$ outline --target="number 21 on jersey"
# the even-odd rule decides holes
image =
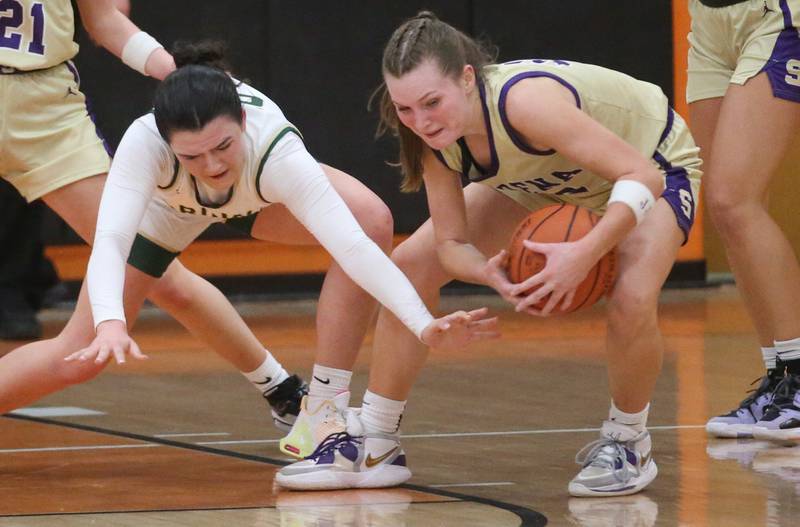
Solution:
[[[19,30],[23,25],[25,16],[29,16],[32,21],[31,41],[27,45],[27,52],[40,55],[44,55],[45,47],[43,42],[44,38],[45,16],[43,3],[35,2],[31,5],[30,13],[25,13],[23,5],[17,0],[0,0],[0,48],[7,48],[15,50],[23,50],[22,34]]]

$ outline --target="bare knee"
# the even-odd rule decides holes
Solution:
[[[711,219],[723,238],[731,239],[748,227],[759,214],[766,214],[766,204],[762,202],[761,197],[745,193],[732,191],[728,186],[718,185],[707,185],[705,199]]]
[[[425,292],[436,291],[444,285],[451,279],[440,266],[435,252],[430,253],[420,249],[420,245],[404,242],[394,249],[391,255],[392,260],[397,266],[409,279],[421,295]]]
[[[609,299],[608,310],[608,318],[609,328],[617,334],[628,334],[634,337],[650,326],[657,325],[657,312],[658,292],[645,291],[635,285],[617,284]]]
[[[157,281],[149,292],[148,297],[161,308],[174,312],[185,310],[193,301],[192,296],[186,280],[181,280],[177,279],[176,274],[171,268]]]
[[[394,231],[393,217],[391,211],[383,201],[376,197],[372,199],[366,200],[359,204],[358,208],[354,213],[359,223],[366,234],[379,246],[387,253],[391,250]]]

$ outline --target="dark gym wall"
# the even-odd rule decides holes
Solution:
[[[672,89],[671,9],[669,0],[618,0],[612,3],[584,0],[437,0],[424,2],[413,0],[372,2],[349,0],[330,1],[238,0],[226,3],[179,0],[169,1],[133,0],[131,18],[169,47],[177,39],[221,38],[229,42],[234,73],[270,96],[304,135],[310,151],[317,159],[347,171],[369,186],[388,203],[394,214],[397,232],[410,232],[424,220],[427,214],[423,195],[402,195],[397,189],[400,175],[385,162],[396,157],[392,140],[375,141],[376,111],[367,112],[368,98],[380,81],[380,62],[383,45],[399,22],[422,9],[430,9],[443,19],[473,35],[486,36],[500,48],[499,61],[535,57],[578,60],[608,66],[660,85],[671,97]],[[148,110],[156,81],[139,76],[102,49],[98,49],[79,31],[80,53],[76,62],[82,75],[84,91],[91,97],[97,121],[112,146],[117,144],[129,122]],[[50,230],[49,243],[73,241],[63,230]],[[206,236],[230,236],[229,230],[215,229]]]

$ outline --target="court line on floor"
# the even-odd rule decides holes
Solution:
[[[166,446],[252,461],[279,467],[287,466],[290,462],[264,456],[249,454],[167,439],[69,422],[46,418],[9,414],[4,414],[3,417],[22,421],[26,421],[86,431]],[[426,486],[405,483],[397,487],[436,495],[454,498],[466,502],[478,503],[490,506],[513,513],[519,517],[521,521],[520,527],[542,527],[548,523],[547,517],[535,510],[525,507],[492,499]]]
[[[576,428],[572,429],[557,429],[479,432],[461,432],[401,435],[401,439],[428,439],[462,437],[479,437],[525,435],[533,435],[561,433],[598,432],[601,428]],[[95,445],[60,447],[50,447],[11,449],[0,449],[0,454],[11,453],[61,451],[71,451],[99,449],[132,448],[151,448],[159,445],[153,444],[140,444],[138,445]],[[233,440],[193,442],[188,444],[205,447],[231,445],[268,444],[278,443],[280,439],[252,439],[250,440]],[[648,427],[648,430],[664,430],[704,428],[705,425],[665,425]],[[170,437],[201,435],[229,435],[229,433],[212,433],[207,434],[157,434],[153,436],[137,436],[160,439]],[[176,446],[169,443],[164,443],[169,446]],[[180,443],[181,446],[188,443]],[[150,439],[139,439],[145,441]]]
[[[494,486],[511,486],[516,484],[512,482],[476,482],[474,483],[462,483],[440,484],[431,484],[427,485],[428,487],[435,488],[465,487],[471,487]]]

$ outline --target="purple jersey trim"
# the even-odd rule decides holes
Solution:
[[[688,236],[695,219],[696,204],[691,189],[691,184],[689,180],[687,171],[684,167],[674,166],[659,153],[655,152],[652,157],[666,174],[665,189],[661,196],[670,205],[675,215],[677,224],[684,234],[684,245],[688,240]],[[680,192],[682,190],[686,191],[691,200],[689,218],[684,214]]]
[[[97,125],[96,118],[92,108],[90,99],[84,92],[85,103],[87,114],[91,120],[95,127],[95,131],[97,136],[101,141],[109,157],[113,157],[114,152],[100,131]],[[80,76],[77,69],[72,62],[68,60],[64,63],[72,74],[76,83],[80,87]]]
[[[668,107],[668,113],[667,122],[663,131],[659,139],[658,143],[659,147],[664,141],[667,137],[671,131],[674,121],[674,110],[670,107]]]
[[[501,120],[506,131],[514,144],[521,150],[527,153],[535,155],[553,155],[556,150],[538,150],[529,145],[521,138],[519,133],[512,127],[507,116],[506,107],[506,100],[507,94],[511,87],[520,81],[527,78],[546,77],[555,80],[570,90],[575,98],[577,107],[581,109],[581,101],[578,92],[574,86],[562,78],[554,74],[547,72],[523,72],[513,77],[506,82],[501,90],[498,104]]]
[[[800,87],[786,83],[787,66],[788,60],[800,60],[800,37],[797,29],[793,24],[791,11],[786,0],[780,0],[779,4],[783,15],[784,28],[778,36],[771,55],[759,72],[766,72],[768,77],[775,97],[794,102],[800,102]]]

